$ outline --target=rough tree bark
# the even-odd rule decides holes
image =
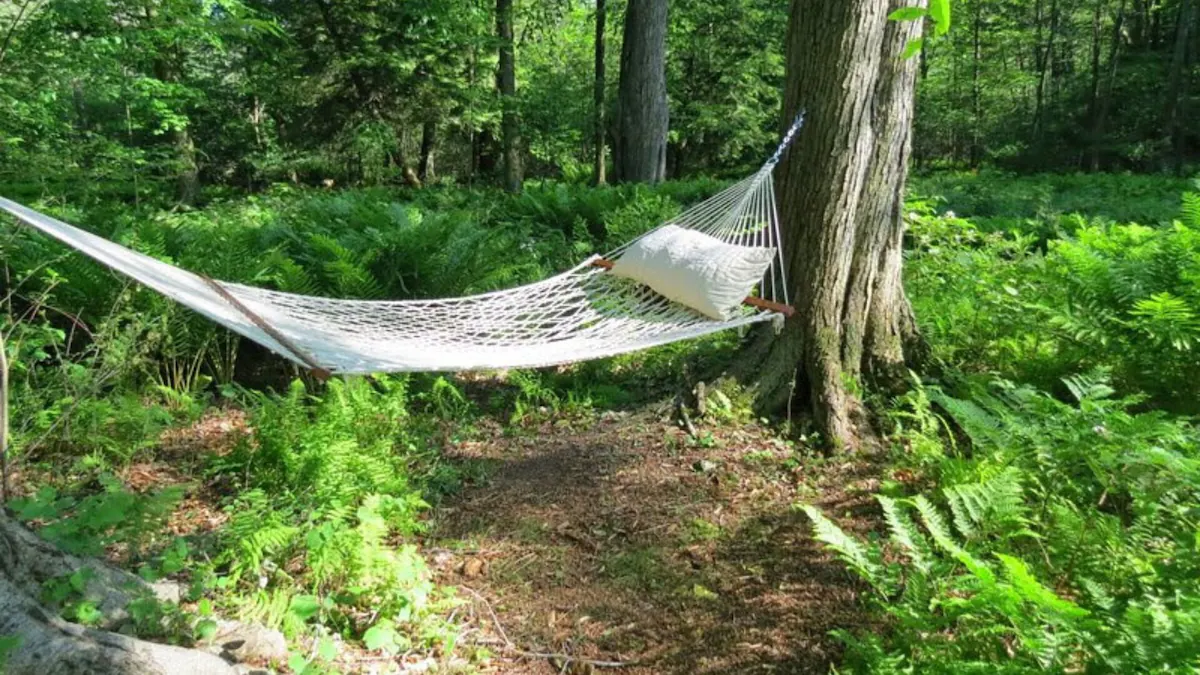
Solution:
[[[618,133],[614,155],[616,179],[625,182],[659,182],[665,179],[667,138],[669,118],[665,68],[668,0],[630,0],[626,9],[618,94]]]
[[[888,14],[908,2],[881,0],[793,0],[788,31],[785,120],[802,108],[808,111],[808,125],[780,166],[778,194],[787,270],[797,311],[779,336],[763,335],[744,361],[761,407],[779,410],[794,398],[808,401],[818,427],[834,447],[854,448],[862,430],[861,407],[851,383],[865,376],[880,384],[898,382],[919,345],[915,322],[902,285],[903,197],[910,155],[917,60],[900,58],[906,43],[920,36],[921,21],[887,21]]]
[[[147,642],[116,633],[92,629],[63,621],[37,600],[46,582],[86,568],[92,574],[86,591],[106,617],[119,617],[134,594],[145,591],[145,585],[137,578],[98,562],[74,557],[55,548],[21,526],[0,510],[0,636],[17,638],[18,643],[1,670],[8,675],[177,675],[231,675],[236,671],[220,657],[200,651]]]
[[[516,88],[513,28],[513,0],[497,0],[496,9],[497,32],[499,39],[499,67],[497,77],[497,84],[501,95],[502,109],[501,129],[504,167],[504,186],[507,191],[518,194],[522,188],[523,177],[520,152],[519,123],[516,106]]]
[[[594,181],[597,186],[606,184],[606,161],[605,157],[606,143],[605,88],[606,83],[605,60],[606,41],[605,36],[607,18],[606,7],[606,0],[596,0],[594,51],[594,82],[593,86],[594,108],[594,128],[593,133],[594,153]]]

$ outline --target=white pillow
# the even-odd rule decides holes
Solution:
[[[762,279],[775,256],[775,248],[748,247],[729,244],[703,233],[669,224],[634,242],[614,263],[611,273],[645,284],[661,295],[715,319],[726,320],[734,317],[743,300]]]

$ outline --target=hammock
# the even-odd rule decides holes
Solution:
[[[285,293],[214,280],[184,270],[92,234],[1,197],[0,209],[38,230],[322,376],[361,373],[483,370],[548,366],[613,356],[779,318],[790,312],[771,172],[803,121],[799,117],[771,159],[757,173],[684,212],[669,223],[703,232],[731,244],[776,248],[776,256],[761,285],[761,298],[748,298],[741,315],[725,321],[714,320],[663,297],[643,285],[606,273],[610,262],[628,246],[589,259],[562,274],[526,286],[454,299],[390,301],[343,300]]]

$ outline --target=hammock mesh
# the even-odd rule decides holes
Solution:
[[[561,274],[533,284],[485,294],[440,300],[360,301],[297,295],[207,279],[84,231],[1,197],[0,208],[19,220],[300,365],[336,373],[361,373],[478,370],[547,366],[617,355],[781,317],[777,312],[743,306],[742,314],[726,321],[713,320],[661,296],[645,286],[615,276],[592,264],[598,255]],[[669,222],[711,235],[733,244],[776,248],[776,256],[761,285],[760,296],[768,300],[788,304],[772,175],[779,152],[759,172],[693,207]],[[605,256],[608,260],[619,256],[624,247]],[[798,125],[780,147],[785,147]]]

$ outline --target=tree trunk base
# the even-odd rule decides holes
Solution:
[[[11,638],[18,641],[0,665],[0,670],[8,675],[103,675],[107,674],[150,675],[232,675],[237,670],[220,657],[201,651],[148,642],[116,633],[88,628],[64,621],[38,600],[45,582],[85,569],[91,573],[85,593],[109,620],[121,620],[129,600],[153,591],[138,578],[97,561],[83,559],[59,551],[0,511],[0,638]]]

